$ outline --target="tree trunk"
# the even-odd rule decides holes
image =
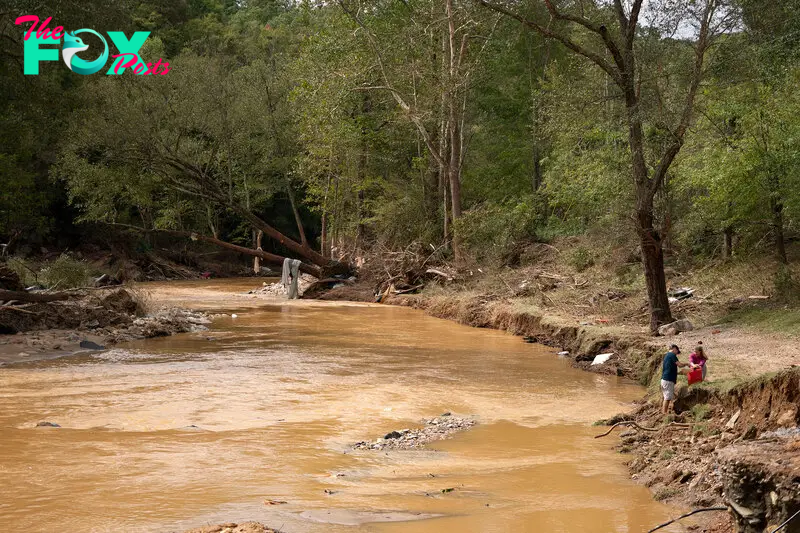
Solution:
[[[732,256],[733,234],[734,236],[733,228],[730,226],[726,226],[723,231],[723,257],[726,259],[730,259]]]
[[[68,299],[74,295],[74,293],[61,292],[57,293],[32,293],[21,291],[0,290],[0,301],[41,302],[46,302],[59,301]]]
[[[328,236],[327,233],[327,209],[323,208],[321,219],[320,251],[323,256],[327,258],[330,256],[330,251],[327,245]]]
[[[267,236],[277,241],[283,245],[289,250],[301,257],[320,267],[329,268],[338,266],[334,262],[312,249],[306,244],[305,246],[293,240],[271,226],[257,216],[253,213],[237,205],[232,206],[234,211],[250,223],[253,227],[262,231]]]
[[[637,215],[638,228],[639,232],[643,267],[645,277],[650,315],[650,328],[652,333],[656,333],[659,326],[673,321],[669,304],[667,292],[662,239],[653,226],[653,214],[652,205],[640,210]]]
[[[291,207],[296,224],[298,232],[300,239],[300,244],[304,247],[308,247],[308,245],[303,225],[298,209],[297,209],[293,191],[292,191],[290,183],[287,183],[287,194],[289,198]]]
[[[542,184],[543,179],[542,175],[541,162],[541,155],[539,146],[536,140],[533,149],[533,165],[532,188],[532,192],[535,193],[539,190]]]
[[[784,230],[783,211],[784,207],[783,202],[776,198],[771,198],[772,223],[775,242],[776,257],[781,264],[788,264],[788,260],[786,251]]]
[[[262,251],[261,247],[262,243],[263,232],[259,229],[256,234],[255,240],[255,244],[254,248],[258,251]],[[260,274],[261,270],[261,260],[260,256],[254,256],[254,274]]]
[[[656,334],[659,326],[673,321],[668,298],[664,268],[663,244],[661,236],[654,226],[654,198],[655,194],[644,156],[644,138],[638,99],[633,83],[634,74],[629,72],[625,95],[627,116],[629,129],[629,144],[632,160],[632,175],[636,192],[636,217],[637,229],[640,239],[642,261],[647,291],[651,333]]]
[[[461,216],[461,133],[456,84],[458,73],[460,54],[456,47],[455,41],[456,37],[456,30],[454,16],[452,10],[453,0],[446,0],[446,6],[449,28],[449,63],[448,92],[447,99],[450,149],[449,172],[448,170],[451,199],[451,208],[453,224],[453,245],[454,259],[458,263],[461,259],[459,232],[455,226],[457,221]]]
[[[209,243],[230,250],[254,257],[259,257],[264,261],[276,265],[282,265],[286,258],[272,253],[256,250],[217,239],[213,237],[192,232],[173,230],[157,229],[149,230],[125,224],[110,224],[113,226],[148,233],[153,233],[157,232]],[[299,270],[321,279],[323,277],[323,268],[305,263],[301,263]]]

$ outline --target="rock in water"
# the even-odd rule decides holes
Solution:
[[[42,421],[42,422],[37,423],[36,427],[49,427],[58,428],[62,427],[59,424],[46,421]]]
[[[82,340],[80,343],[80,348],[86,349],[97,350],[103,350],[107,348],[91,341],[86,340]]]

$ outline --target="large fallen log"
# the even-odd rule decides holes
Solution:
[[[50,293],[34,292],[0,290],[0,301],[6,301],[35,302],[48,302],[66,300],[77,295],[71,292],[64,292]]]
[[[203,241],[223,248],[254,257],[258,257],[264,261],[276,265],[282,265],[285,259],[285,257],[270,253],[237,245],[209,236],[194,232],[181,231],[177,230],[159,229],[150,230],[135,226],[123,224],[109,224],[112,226],[147,233],[160,233],[184,238],[188,238],[195,241]],[[309,274],[318,278],[322,278],[322,268],[312,264],[304,263],[300,263],[299,271]]]

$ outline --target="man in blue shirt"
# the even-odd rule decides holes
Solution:
[[[673,403],[675,399],[675,386],[677,381],[678,371],[679,366],[680,368],[690,366],[686,363],[681,363],[677,357],[681,350],[674,343],[664,357],[662,366],[661,389],[663,394],[662,413],[666,414],[670,412]]]

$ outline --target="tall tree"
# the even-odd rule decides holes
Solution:
[[[544,18],[535,11],[531,14],[487,0],[478,0],[482,5],[519,21],[532,31],[556,41],[601,69],[615,85],[614,96],[624,103],[631,163],[630,172],[635,193],[634,219],[639,236],[650,314],[650,327],[654,333],[660,325],[673,320],[668,300],[664,265],[663,234],[656,226],[655,198],[662,188],[674,159],[680,150],[691,121],[697,94],[704,76],[706,55],[716,37],[733,27],[736,12],[723,0],[694,0],[679,4],[649,2],[650,12],[643,13],[644,0],[615,0],[613,4],[597,1],[574,3],[541,0],[547,14]],[[650,55],[651,67],[669,63],[667,53],[675,53],[677,44],[683,44],[691,50],[692,57],[686,78],[677,84],[669,79],[680,77],[677,71],[668,76],[649,77],[640,59],[642,55]],[[648,166],[648,147],[646,129],[654,129],[657,139],[656,156]],[[657,104],[661,101],[678,99],[680,103],[668,110]],[[681,91],[683,98],[663,93],[670,89]],[[642,39],[642,34],[650,31],[657,32],[654,38]],[[648,51],[636,46],[638,42],[654,45]],[[679,32],[686,34],[678,39],[673,38]]]

